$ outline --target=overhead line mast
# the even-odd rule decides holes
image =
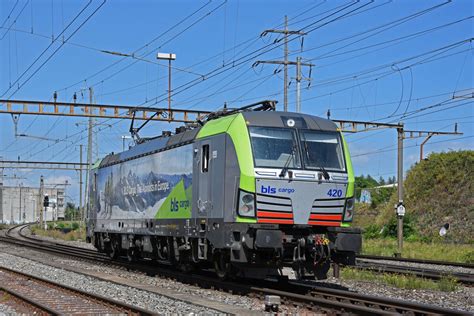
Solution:
[[[284,61],[258,61],[254,63],[254,67],[255,66],[261,63],[274,64],[284,64],[284,112],[288,111],[288,65],[295,65],[312,66],[312,64],[308,64],[295,62],[288,62],[288,35],[306,35],[306,33],[301,31],[296,31],[288,30],[288,19],[285,14],[285,25],[283,30],[273,29],[269,29],[262,32],[261,36],[264,36],[269,33],[277,33],[284,34]]]

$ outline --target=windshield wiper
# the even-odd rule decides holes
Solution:
[[[293,146],[290,155],[284,165],[279,175],[279,177],[285,177],[287,172],[288,172],[289,166],[289,165],[291,161],[294,157],[295,153],[295,146]]]
[[[322,172],[325,179],[328,180],[330,179],[330,176],[326,169],[321,165],[320,167]]]
[[[308,158],[308,162],[311,161],[310,152],[307,143],[306,139],[305,141],[303,141],[306,152],[307,158]],[[329,180],[330,178],[330,176],[326,169],[321,165],[320,167],[323,174],[323,177],[326,179],[324,180]]]

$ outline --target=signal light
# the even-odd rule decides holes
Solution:
[[[354,197],[353,197],[346,200],[345,209],[343,220],[344,222],[348,222],[352,221],[354,213],[355,199]]]
[[[253,193],[249,193],[241,190],[239,190],[239,199],[238,210],[238,215],[244,217],[255,217],[255,197]]]

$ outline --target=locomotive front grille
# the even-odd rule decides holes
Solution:
[[[285,224],[294,224],[294,219],[291,199],[289,198],[257,194],[257,222],[260,223]],[[337,199],[318,199],[314,200],[309,217],[308,222],[309,225],[324,226],[340,226],[342,221],[343,214],[345,203],[345,198],[341,198]]]
[[[257,194],[257,219],[258,223],[286,224],[292,224],[294,223],[291,199],[283,197],[279,197]]]
[[[309,220],[308,224],[312,225],[333,226],[340,226],[342,219],[345,203],[345,198],[339,198],[337,199],[316,199],[313,203]]]

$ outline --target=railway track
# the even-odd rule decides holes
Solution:
[[[378,272],[404,274],[409,274],[428,279],[439,280],[445,277],[450,277],[455,279],[460,283],[471,286],[474,285],[474,274],[470,273],[448,271],[419,266],[409,266],[399,265],[402,263],[438,266],[457,267],[467,269],[474,269],[474,264],[444,261],[431,260],[423,259],[403,258],[369,255],[357,255],[357,268]],[[393,264],[378,261],[386,261],[393,262]]]
[[[467,285],[472,286],[474,283],[474,274],[457,272],[448,272],[435,269],[431,269],[422,267],[410,267],[384,263],[362,261],[358,260],[357,263],[357,268],[376,272],[389,273],[405,274],[410,275],[414,275],[418,277],[430,279],[437,280],[448,277],[453,278],[458,282]]]
[[[403,314],[418,315],[469,315],[465,312],[430,305],[366,295],[341,289],[334,289],[314,283],[307,283],[285,280],[275,280],[255,281],[249,280],[223,281],[215,278],[210,272],[194,273],[184,273],[165,267],[141,263],[132,264],[124,261],[112,261],[107,257],[91,250],[38,240],[31,237],[17,237],[22,233],[20,232],[14,237],[14,230],[19,231],[23,227],[17,227],[8,232],[8,237],[1,237],[0,241],[10,242],[17,245],[68,256],[80,259],[118,266],[133,270],[175,279],[186,284],[198,285],[204,288],[209,288],[247,295],[263,297],[267,295],[279,295],[284,303],[302,306],[315,311],[321,311],[331,313],[351,313],[367,315]]]
[[[0,267],[0,290],[28,303],[45,314],[54,315],[62,315],[78,313],[85,315],[90,314],[107,314],[136,315],[154,315],[154,313],[146,310],[117,301],[98,295],[89,293],[57,283],[38,277],[6,268]]]
[[[474,269],[474,264],[470,263],[465,263],[445,261],[433,260],[424,259],[404,258],[384,256],[370,255],[358,255],[356,259],[382,260],[387,261],[401,262],[412,263],[424,264],[437,265],[451,266],[456,267],[469,268]]]

